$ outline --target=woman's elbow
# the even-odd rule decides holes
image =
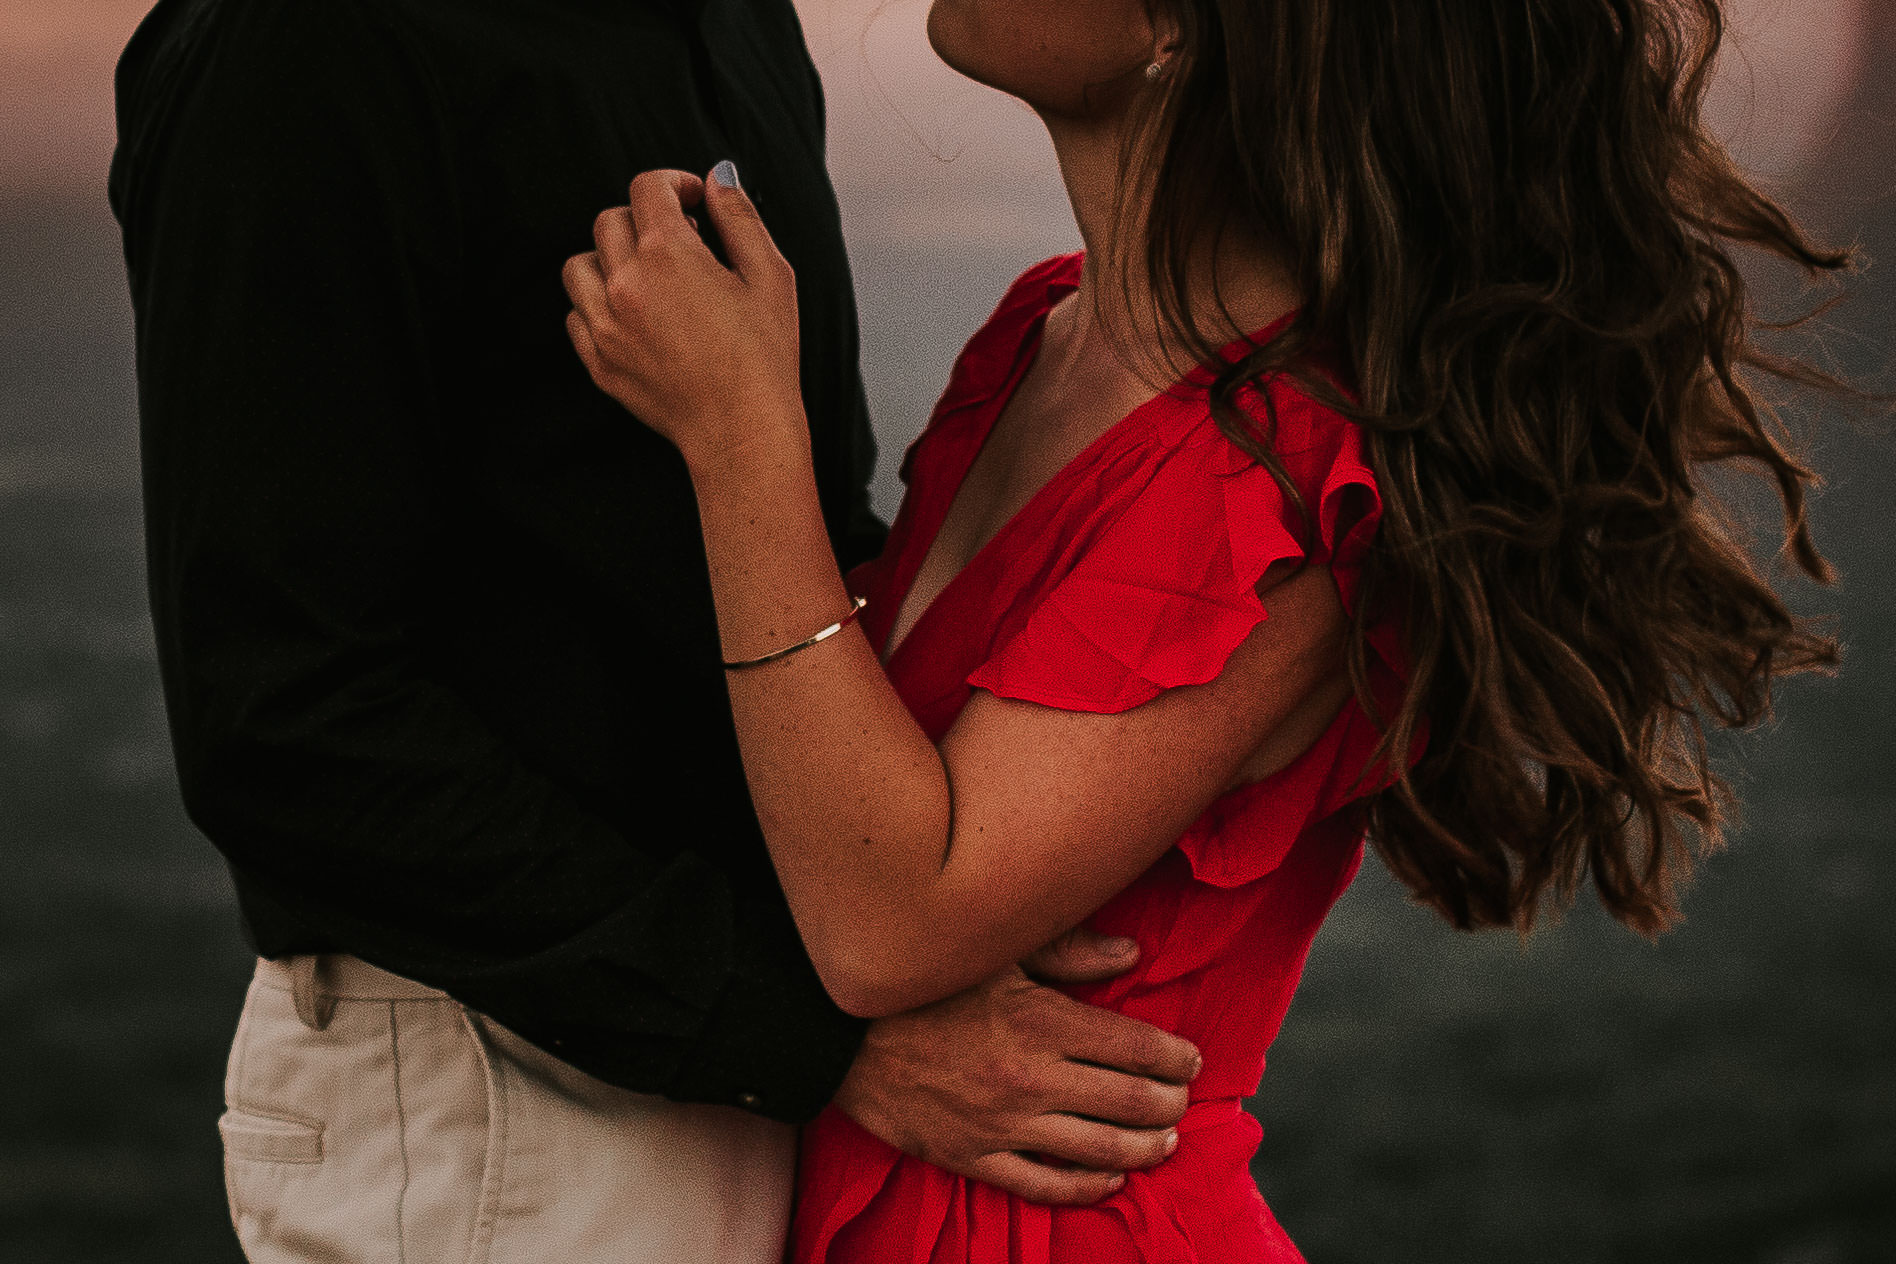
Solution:
[[[872,1020],[888,1017],[918,1007],[889,992],[826,981],[825,986],[831,998],[840,1010],[856,1018]]]
[[[945,959],[925,961],[890,947],[887,951],[852,950],[820,954],[815,959],[818,974],[833,1002],[845,1012],[859,1018],[876,1019],[898,1014],[938,1001],[970,985],[949,968],[952,963]]]

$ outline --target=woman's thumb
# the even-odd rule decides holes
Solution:
[[[705,205],[733,269],[747,281],[757,281],[768,275],[768,270],[785,266],[749,196],[742,187],[737,167],[729,159],[716,164],[706,182]]]

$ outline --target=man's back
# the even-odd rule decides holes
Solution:
[[[861,1026],[835,1015],[807,966],[764,857],[730,726],[691,487],[675,452],[593,388],[566,341],[559,268],[640,169],[736,159],[800,276],[806,396],[827,515],[846,564],[880,545],[865,491],[873,456],[857,371],[855,316],[836,209],[822,169],[821,97],[786,1],[161,0],[120,67],[121,146],[112,175],[137,307],[153,606],[187,806],[233,863],[251,932],[264,956],[346,950],[447,989],[617,1084],[701,1100],[744,1101],[790,1119],[814,1113],[846,1066]]]

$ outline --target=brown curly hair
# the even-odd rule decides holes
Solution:
[[[1429,747],[1413,771],[1368,803],[1370,836],[1391,871],[1457,927],[1530,926],[1550,895],[1563,906],[1587,874],[1613,916],[1647,934],[1669,925],[1695,854],[1718,845],[1731,794],[1707,763],[1704,717],[1738,728],[1768,717],[1777,677],[1836,665],[1839,644],[1791,613],[1762,576],[1703,481],[1708,463],[1748,463],[1773,479],[1784,509],[1786,552],[1809,577],[1834,580],[1806,522],[1806,493],[1817,481],[1755,389],[1759,375],[1836,388],[1821,372],[1758,347],[1734,246],[1758,247],[1816,276],[1848,269],[1850,252],[1823,250],[1740,172],[1700,116],[1724,21],[1716,0],[1151,0],[1180,25],[1181,45],[1135,139],[1151,198],[1141,247],[1161,324],[1176,341],[1209,358],[1229,335],[1202,329],[1192,316],[1189,262],[1236,230],[1274,245],[1294,267],[1305,303],[1290,328],[1225,372],[1214,393],[1225,432],[1283,478],[1268,441],[1232,402],[1243,385],[1286,371],[1364,424],[1386,511],[1354,614],[1350,663],[1358,694],[1369,705],[1365,626],[1392,617],[1403,628],[1413,677],[1378,754],[1407,751],[1426,716]],[[1344,398],[1308,367],[1319,351],[1345,366],[1355,398]]]

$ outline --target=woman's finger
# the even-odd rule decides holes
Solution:
[[[570,341],[595,385],[636,415],[642,414],[641,395],[635,382],[621,373],[599,348],[592,328],[581,313],[575,310],[568,313],[566,326]]]
[[[726,160],[713,169],[709,182],[703,185],[705,205],[734,269],[748,284],[780,282],[794,277],[789,266],[777,249],[748,194],[742,188],[735,166]]]
[[[566,291],[573,306],[590,324],[604,324],[614,320],[614,315],[609,298],[607,283],[596,254],[591,252],[569,258],[562,272]]]
[[[631,184],[629,207],[633,229],[640,244],[651,238],[663,239],[680,234],[698,239],[687,219],[687,210],[699,203],[703,195],[703,181],[690,173],[672,170],[655,170],[642,173]]]
[[[597,382],[603,371],[603,362],[587,321],[577,309],[567,315],[566,326],[570,340],[587,370]]]
[[[608,275],[630,261],[636,249],[637,239],[633,217],[629,206],[617,206],[604,211],[595,219],[594,238],[602,269]]]

